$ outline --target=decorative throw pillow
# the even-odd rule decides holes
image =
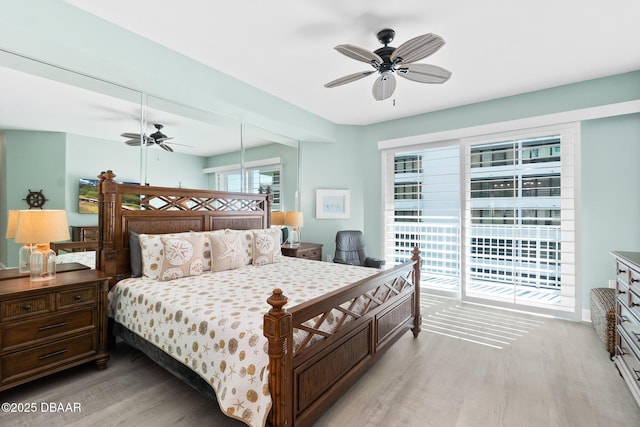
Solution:
[[[157,280],[162,266],[164,245],[160,238],[165,237],[182,237],[201,234],[203,237],[205,233],[197,232],[185,232],[181,233],[159,234],[139,234],[138,237],[140,242],[142,262],[142,276],[152,279]]]
[[[210,271],[212,266],[212,259],[211,242],[209,236],[210,232],[206,232],[202,233],[198,233],[203,235],[202,257],[203,267],[203,271]]]
[[[159,275],[160,281],[166,281],[178,278],[199,275],[203,273],[202,251],[204,236],[203,234],[192,234],[187,236],[173,237],[169,237],[165,236],[160,239],[163,244],[163,255],[162,266]]]
[[[211,270],[215,272],[239,268],[246,265],[246,251],[244,241],[244,233],[230,231],[226,233],[213,233],[210,235],[212,252],[212,265]]]
[[[267,229],[253,230],[253,265],[263,265],[273,263],[280,262],[282,256],[280,242],[280,230],[276,228]]]
[[[139,234],[131,231],[129,233],[129,245],[130,259],[131,277],[142,277],[142,256],[140,242],[139,238]]]

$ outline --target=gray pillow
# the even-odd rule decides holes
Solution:
[[[141,248],[139,238],[139,234],[131,231],[129,233],[130,266],[131,268],[131,277],[142,277],[142,263]]]

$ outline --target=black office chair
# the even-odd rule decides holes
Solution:
[[[365,251],[365,246],[363,234],[360,230],[343,230],[337,232],[335,240],[336,246],[335,254],[333,262],[338,263],[362,266],[377,268],[381,268],[385,264],[384,260],[367,257]]]

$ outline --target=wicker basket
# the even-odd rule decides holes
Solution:
[[[615,289],[607,288],[593,288],[590,292],[590,299],[591,321],[599,338],[605,343],[606,349],[612,358],[615,352],[615,323],[616,319],[615,310]]]

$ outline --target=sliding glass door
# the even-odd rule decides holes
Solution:
[[[575,192],[577,126],[522,131],[505,135],[491,135],[386,152],[387,175],[385,221],[387,263],[394,264],[409,258],[411,248],[416,245],[422,250],[422,286],[433,292],[454,294],[462,299],[553,314],[576,311]],[[393,174],[388,164],[393,161]]]
[[[460,286],[461,259],[460,230],[461,219],[460,146],[456,143],[446,143],[440,145],[424,147],[416,150],[397,152],[389,160],[393,162],[393,199],[388,201],[386,213],[386,258],[389,263],[400,263],[411,258],[413,248],[418,245],[422,252],[422,271],[421,278],[423,286],[442,293],[459,294]]]

